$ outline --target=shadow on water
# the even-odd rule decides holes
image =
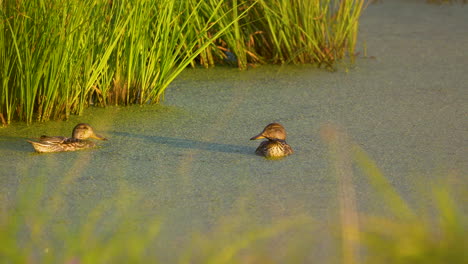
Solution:
[[[168,137],[160,136],[156,136],[140,135],[131,133],[121,132],[112,132],[111,134],[124,137],[135,138],[140,138],[154,143],[171,146],[172,147],[187,149],[195,149],[212,151],[216,152],[231,153],[245,154],[250,155],[255,155],[255,147],[250,147],[238,145],[210,142],[187,139]]]
[[[31,145],[31,144],[26,141],[29,140],[35,140],[32,138],[21,137],[13,136],[6,136],[8,137],[3,137],[0,141],[0,150],[5,150],[19,152],[34,152],[34,150]]]

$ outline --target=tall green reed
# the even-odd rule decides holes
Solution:
[[[351,56],[354,51],[359,19],[363,8],[364,0],[337,0],[313,1],[297,0],[289,1],[283,0],[275,1],[261,0],[255,16],[263,18],[258,23],[264,34],[255,35],[258,53],[270,59],[275,63],[310,63],[325,64],[331,67],[336,60],[343,58],[347,51]],[[264,45],[267,49],[262,48]]]
[[[51,118],[66,118],[71,114],[81,114],[86,107],[91,104],[105,106],[111,104],[142,104],[159,102],[165,90],[175,77],[229,27],[235,22],[231,21],[220,27],[209,37],[200,42],[200,37],[204,35],[231,11],[219,8],[224,2],[219,0],[212,13],[198,29],[197,34],[186,34],[198,20],[201,2],[195,1],[146,0],[142,1],[125,0],[121,1],[88,0],[82,1],[55,1],[37,1],[3,2],[1,8],[2,28],[0,57],[2,65],[2,84],[0,100],[0,113],[3,118],[2,123],[7,124],[14,119],[30,122],[35,121],[45,121]],[[216,14],[220,11],[227,12],[223,14]]]
[[[14,3],[10,1],[4,2],[2,6],[3,45],[8,48],[4,50],[7,54],[1,58],[3,63],[8,66],[3,72],[2,100],[0,106],[0,112],[6,114],[6,123],[10,123],[13,118],[30,123],[35,120],[44,121],[53,118],[65,118],[72,114],[80,114],[87,105],[87,99],[95,81],[103,70],[106,60],[113,48],[112,41],[98,36],[104,31],[98,28],[101,24],[97,14],[108,2],[89,0],[87,1],[23,1]],[[110,33],[119,32],[113,36],[123,33],[122,22]]]
[[[235,12],[235,8],[228,10],[223,10],[224,2],[220,0],[211,10],[211,15],[205,21],[201,28],[197,28],[197,34],[187,34],[193,24],[197,23],[200,10],[203,6],[203,2],[197,1],[193,1],[192,5],[193,9],[189,9],[182,3],[170,1],[164,1],[160,3],[162,7],[157,9],[162,12],[167,12],[168,16],[159,14],[156,21],[157,29],[154,33],[156,38],[153,41],[150,50],[155,52],[153,57],[146,61],[146,66],[154,77],[147,82],[147,86],[143,86],[138,92],[139,104],[150,102],[159,102],[169,84],[201,53],[230,28],[240,18],[248,11],[248,8],[241,13],[236,15],[230,22],[221,24],[221,21],[232,12]],[[207,34],[214,25],[220,25],[218,29],[206,38]],[[139,70],[143,72],[145,66],[142,61]],[[200,36],[204,36],[204,42],[199,42]]]
[[[68,1],[53,0],[49,1],[1,1],[0,20],[0,62],[3,66],[1,71],[0,118],[4,125],[16,120],[28,122],[66,118],[71,114],[82,114],[84,109],[91,104],[100,106],[157,103],[162,99],[166,88],[188,65],[195,66],[197,61],[206,68],[221,62],[235,64],[241,69],[246,69],[251,63],[310,63],[325,64],[331,67],[336,60],[353,53],[356,42],[358,22],[365,0],[332,0],[312,1],[300,0],[286,1],[258,0],[204,1],[144,0],[140,1],[128,0],[115,1],[101,0]]]
[[[242,70],[246,69],[250,55],[255,56],[251,53],[246,44],[249,36],[248,19],[250,15],[250,11],[244,16],[240,16],[240,13],[250,9],[249,4],[254,10],[257,5],[257,1],[243,2],[235,0],[231,1],[228,1],[229,5],[223,5],[224,11],[221,13],[226,13],[227,10],[232,9],[232,13],[228,16],[226,16],[220,21],[219,25],[226,25],[233,21],[232,25],[221,38],[217,40],[218,45],[217,48],[220,49],[223,55],[222,58],[224,62],[237,65],[238,68]]]
[[[247,14],[237,19],[234,23],[209,49],[210,58],[207,64],[208,56],[200,58],[200,62],[206,67],[213,65],[213,62],[235,64],[241,69],[246,69],[248,65],[260,63],[277,63],[282,64],[289,63],[302,64],[309,63],[324,64],[331,68],[335,62],[348,54],[353,58],[358,30],[358,22],[364,7],[365,0],[335,0],[313,1],[298,0],[290,1],[283,0],[277,1],[266,0],[250,1],[238,1],[234,0],[225,2],[224,7],[227,11],[233,9],[233,16],[227,16],[219,22],[219,26],[239,17],[235,13],[245,10],[248,6],[252,6]],[[202,20],[217,1],[206,1],[205,7],[199,15]]]

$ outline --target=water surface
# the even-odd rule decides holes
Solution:
[[[320,129],[324,124],[333,123],[342,128],[369,153],[399,192],[415,205],[427,203],[426,198],[418,196],[418,189],[431,188],[430,179],[450,176],[453,183],[464,185],[468,171],[467,146],[468,21],[466,17],[467,6],[439,6],[407,1],[387,1],[369,6],[362,19],[361,39],[367,47],[360,47],[361,55],[353,66],[343,62],[334,73],[311,66],[262,66],[241,72],[236,69],[220,67],[213,69],[188,69],[167,89],[164,104],[154,106],[89,108],[83,116],[72,116],[69,121],[40,123],[30,125],[16,124],[0,130],[0,150],[2,207],[12,206],[19,192],[32,186],[44,186],[45,203],[65,201],[65,206],[53,217],[57,223],[80,226],[90,211],[103,201],[109,201],[117,208],[134,198],[131,208],[135,212],[123,218],[133,222],[136,228],[141,228],[154,219],[161,219],[165,223],[159,244],[164,260],[173,258],[178,246],[191,232],[210,228],[226,216],[248,215],[251,224],[267,223],[282,217],[306,214],[323,226],[337,218],[339,205],[337,179],[333,176],[326,144],[320,139]],[[70,135],[75,123],[89,122],[97,132],[109,138],[108,142],[98,142],[100,148],[77,152],[37,155],[25,140],[42,135]],[[248,141],[270,122],[281,122],[288,131],[288,142],[295,151],[294,155],[278,161],[267,160],[253,154],[260,141]],[[385,211],[362,174],[355,169],[353,180],[359,210],[371,213]],[[332,260],[335,253],[320,253]],[[107,221],[114,221],[111,213]]]

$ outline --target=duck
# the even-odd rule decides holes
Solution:
[[[39,141],[26,140],[31,143],[36,152],[40,153],[49,152],[57,152],[74,151],[91,148],[95,147],[97,145],[93,142],[86,139],[91,138],[101,140],[108,140],[104,137],[95,133],[93,129],[89,124],[85,123],[80,123],[75,126],[72,133],[72,137],[54,136],[46,136],[44,135],[39,138]]]
[[[261,133],[249,139],[253,140],[266,138],[267,140],[262,142],[258,147],[255,152],[258,155],[263,156],[267,158],[281,158],[293,154],[293,150],[290,145],[286,143],[286,130],[281,124],[277,123],[270,123],[265,127]]]

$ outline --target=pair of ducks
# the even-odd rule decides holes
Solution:
[[[72,151],[96,147],[95,143],[86,139],[92,138],[100,140],[107,140],[106,138],[95,133],[92,127],[88,124],[84,123],[80,123],[74,127],[72,135],[70,138],[59,136],[41,136],[38,141],[28,141],[34,147],[35,151],[40,153],[47,152],[57,152]],[[250,140],[263,139],[268,139],[262,142],[256,150],[256,154],[269,158],[280,158],[292,154],[293,152],[292,148],[286,143],[286,132],[284,127],[278,123],[271,123],[265,127],[261,133],[251,138]]]

